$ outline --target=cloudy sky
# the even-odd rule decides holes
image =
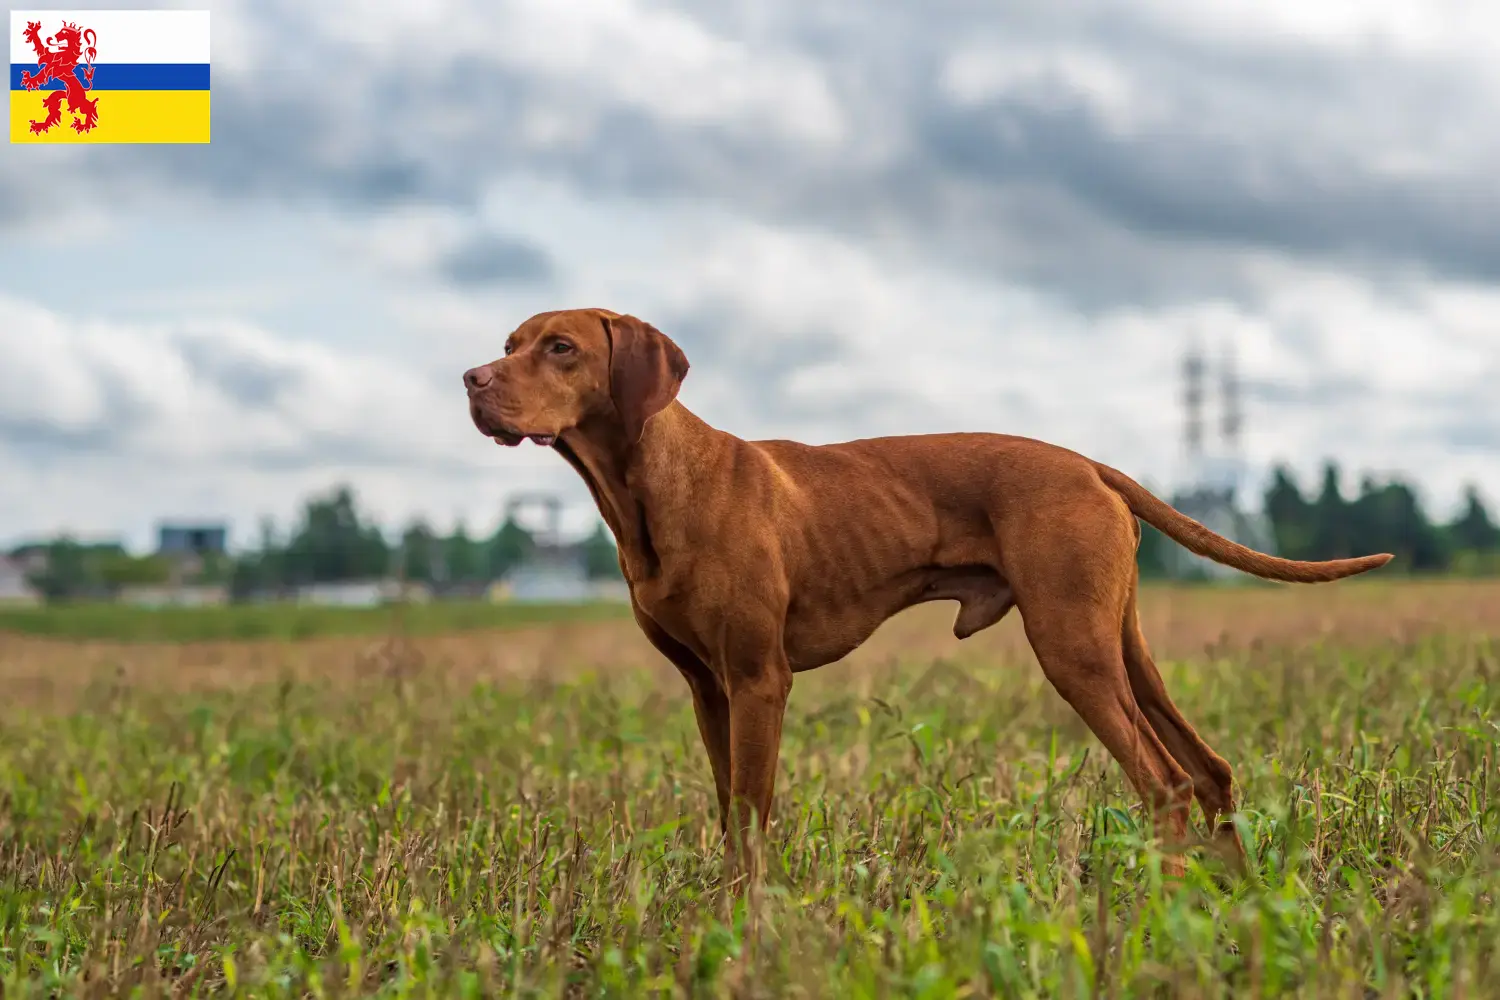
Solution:
[[[956,0],[872,4],[824,0],[260,1],[212,4],[213,140],[207,147],[6,147],[0,168],[0,541],[66,530],[147,543],[158,517],[226,517],[243,544],[266,514],[285,525],[307,493],[347,480],[389,528],[417,515],[489,531],[509,491],[553,487],[575,502],[574,526],[593,523],[584,489],[550,450],[494,448],[469,426],[459,374],[499,354],[505,334],[535,310],[596,305],[642,315],[678,340],[694,365],[680,398],[711,422],[745,436],[814,440],[957,429],[1027,433],[1081,450],[1162,488],[1181,474],[1178,366],[1186,343],[1234,344],[1246,388],[1245,450],[1255,476],[1285,459],[1309,482],[1326,454],[1361,472],[1415,476],[1436,513],[1448,514],[1468,480],[1500,499],[1500,10],[1457,0],[1135,0],[1131,3]]]

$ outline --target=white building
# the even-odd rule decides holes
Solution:
[[[30,606],[40,604],[43,596],[28,582],[25,565],[21,562],[0,554],[0,606]]]
[[[552,494],[526,493],[512,496],[504,515],[508,521],[524,507],[540,506],[548,515],[543,525],[533,533],[534,547],[524,562],[512,568],[491,591],[492,600],[545,603],[565,603],[599,601],[629,601],[629,591],[623,580],[594,580],[589,577],[586,548],[583,544],[562,542],[560,527],[561,500]]]
[[[296,588],[296,602],[300,604],[337,607],[374,607],[399,600],[403,594],[401,583],[393,579],[369,579],[306,584]],[[410,599],[421,600],[408,586],[405,594]]]
[[[121,588],[119,602],[133,606],[149,608],[170,607],[204,607],[228,605],[230,597],[228,587],[223,585],[203,584],[189,584],[177,585],[166,584],[162,585],[132,585]]]

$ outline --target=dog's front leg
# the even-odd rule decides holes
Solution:
[[[730,716],[727,696],[720,681],[707,664],[687,647],[673,638],[633,600],[632,607],[637,623],[653,646],[677,668],[689,685],[700,735],[710,761],[719,809],[721,832],[727,836],[729,828],[730,770]]]
[[[728,843],[736,874],[754,878],[759,872],[758,853],[772,803],[784,714],[792,682],[792,671],[778,641],[771,649],[762,644],[751,644],[730,657],[724,672],[728,692],[730,725],[730,791],[731,805]]]
[[[721,832],[727,836],[730,823],[730,728],[731,724],[728,700],[716,678],[701,663],[697,669],[690,670],[679,667],[691,690],[695,713],[701,737],[708,755],[715,783],[720,817]]]

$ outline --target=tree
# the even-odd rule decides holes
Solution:
[[[1348,505],[1340,491],[1338,465],[1331,460],[1324,463],[1322,490],[1312,506],[1312,524],[1311,551],[1307,557],[1320,560],[1346,558],[1353,554],[1350,539],[1350,527],[1348,517]]]
[[[402,575],[408,582],[433,583],[435,576],[435,560],[438,544],[435,534],[423,520],[418,519],[409,525],[402,535],[400,553]]]
[[[390,564],[388,547],[378,527],[363,522],[356,507],[354,495],[349,486],[340,486],[326,496],[313,498],[306,503],[302,522],[286,548],[286,572],[289,583],[330,582],[382,577],[387,574]]]
[[[151,577],[156,571],[155,564],[149,560],[133,560],[121,545],[112,543],[98,544],[82,544],[69,536],[64,535],[44,545],[46,569],[31,576],[29,581],[49,601],[59,601],[108,598],[124,583],[141,582],[140,577]]]
[[[1305,558],[1311,550],[1313,541],[1313,521],[1312,508],[1300,491],[1289,468],[1279,464],[1273,472],[1272,481],[1264,496],[1265,513],[1271,523],[1278,551],[1287,558]]]
[[[442,550],[448,580],[456,582],[473,582],[483,580],[486,576],[486,557],[483,547],[475,542],[469,537],[465,525],[460,521],[450,536],[443,540]]]
[[[257,549],[244,553],[234,560],[229,576],[230,593],[237,599],[243,599],[258,594],[275,594],[286,584],[285,552],[278,542],[273,518],[263,516],[260,521],[260,541]]]
[[[1137,565],[1139,577],[1143,579],[1163,579],[1169,575],[1167,561],[1167,547],[1174,543],[1151,525],[1142,522],[1140,542],[1137,551]]]
[[[97,576],[100,581],[112,590],[135,585],[158,585],[167,583],[171,576],[171,567],[166,560],[155,556],[134,557],[123,551],[99,554],[97,565]]]
[[[226,584],[232,579],[235,563],[231,557],[224,553],[208,552],[202,555],[199,569],[192,579],[195,583],[215,586]]]
[[[46,568],[31,579],[31,583],[40,591],[48,601],[59,601],[82,596],[96,580],[91,573],[86,548],[67,536],[62,536],[46,546]]]
[[[1383,551],[1392,553],[1406,570],[1417,572],[1434,572],[1446,569],[1450,561],[1449,547],[1443,532],[1426,517],[1414,488],[1397,479],[1378,486],[1373,479],[1365,478],[1360,496],[1349,508],[1347,531],[1351,542],[1349,554],[1356,555]]]
[[[502,578],[510,569],[524,561],[535,550],[535,543],[529,532],[512,518],[507,518],[486,545],[486,560],[490,579]]]
[[[582,543],[587,575],[591,579],[623,579],[616,544],[604,524],[599,523],[592,534]]]
[[[1471,484],[1465,488],[1463,513],[1446,529],[1456,548],[1477,553],[1489,553],[1500,549],[1500,528],[1494,523],[1476,487]]]

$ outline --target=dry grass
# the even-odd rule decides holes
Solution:
[[[458,636],[160,645],[0,638],[0,980],[5,992],[290,995],[1028,996],[1491,995],[1500,990],[1493,842],[1500,829],[1494,796],[1500,585],[1411,583],[1147,592],[1142,614],[1170,687],[1190,719],[1237,768],[1255,878],[1235,885],[1205,856],[1179,892],[1163,891],[1133,798],[1088,732],[1037,675],[1016,621],[957,644],[948,607],[919,608],[890,623],[849,662],[799,677],[787,726],[767,890],[738,905],[720,891],[712,786],[681,683],[627,623],[600,622]]]
[[[132,687],[184,692],[234,690],[292,680],[351,684],[391,669],[393,645],[399,647],[399,669],[437,672],[458,682],[522,680],[539,676],[560,679],[603,666],[616,670],[648,670],[676,678],[628,618],[526,628],[408,636],[328,635],[288,643],[274,640],[153,643],[70,640],[0,633],[0,683],[9,705],[64,711],[88,685],[111,676]],[[1500,628],[1500,581],[1352,582],[1324,587],[1144,588],[1140,607],[1146,634],[1158,659],[1181,659],[1321,642],[1347,647],[1404,644],[1424,635],[1482,633]],[[953,604],[922,605],[890,621],[847,660],[818,672],[846,679],[874,666],[939,659],[986,669],[999,664],[1035,666],[1017,614],[962,643],[951,636]]]

